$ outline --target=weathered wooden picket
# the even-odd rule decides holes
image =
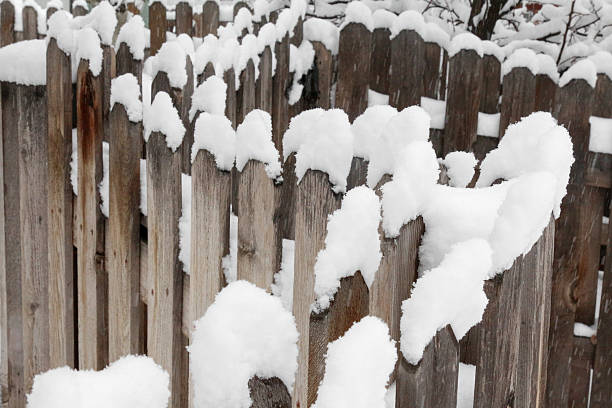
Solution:
[[[340,206],[341,196],[333,193],[326,173],[309,170],[298,185],[294,173],[295,157],[283,159],[283,183],[276,185],[266,176],[263,163],[251,160],[240,173],[218,170],[212,155],[202,149],[191,162],[194,121],[189,119],[193,79],[181,90],[172,87],[165,71],[153,78],[151,94],[167,91],[188,132],[176,153],[167,148],[161,134],[154,132],[144,144],[142,123],[131,122],[121,103],[110,109],[110,78],[130,72],[142,83],[142,64],[123,43],[117,50],[105,45],[102,73],[94,77],[84,60],[78,66],[76,88],[72,85],[70,59],[51,38],[47,50],[47,86],[30,86],[1,81],[1,120],[0,259],[0,379],[3,405],[23,408],[35,374],[64,365],[84,369],[100,369],[125,354],[146,353],[171,374],[171,407],[187,407],[189,399],[187,347],[193,321],[203,315],[225,283],[221,259],[229,253],[230,205],[238,216],[237,276],[268,290],[280,265],[283,238],[295,240],[295,283],[293,310],[300,335],[297,378],[291,400],[281,383],[254,378],[250,383],[255,407],[273,406],[272,399],[263,398],[267,389],[279,406],[307,407],[314,402],[324,371],[326,346],[368,313],[387,322],[392,337],[399,342],[400,306],[416,280],[418,246],[425,227],[420,218],[404,226],[396,239],[381,238],[382,262],[370,291],[359,273],[343,280],[330,309],[321,314],[310,313],[314,295],[314,262],[324,245],[328,216]],[[407,28],[391,38],[389,28],[367,29],[362,23],[349,23],[340,30],[337,56],[314,40],[315,62],[303,81],[312,85],[293,106],[286,95],[294,74],[289,71],[290,44],[300,45],[304,36],[300,17],[294,30],[261,53],[256,81],[252,59],[240,75],[240,89],[236,91],[232,67],[222,75],[227,85],[226,115],[235,128],[249,111],[258,108],[271,112],[274,143],[282,159],[282,137],[292,117],[309,108],[342,107],[352,121],[367,108],[369,89],[389,96],[389,104],[399,109],[421,103],[421,97],[447,101],[443,129],[431,129],[431,138],[439,156],[456,150],[473,151],[480,160],[500,139],[478,134],[478,113],[500,114],[499,137],[510,124],[536,110],[550,111],[573,137],[575,160],[560,219],[551,222],[535,246],[501,276],[485,283],[489,304],[482,321],[459,343],[449,327],[439,331],[417,367],[400,358],[392,378],[397,384],[396,407],[456,407],[458,362],[476,364],[474,407],[587,407],[612,407],[612,229],[601,220],[610,214],[612,155],[589,151],[590,117],[612,118],[612,79],[601,73],[594,88],[579,78],[560,88],[548,76],[517,67],[500,80],[501,61],[493,55],[465,49],[449,57],[447,49]],[[200,13],[193,13],[188,2],[178,3],[172,24],[161,1],[149,8],[150,45],[146,55],[156,55],[166,40],[168,26],[195,38],[215,33],[220,24],[218,4],[209,0]],[[191,175],[191,273],[185,274],[178,259],[182,172]],[[0,1],[0,46],[37,37],[35,9],[23,10],[23,31],[15,31],[13,2]],[[597,334],[591,338],[574,337],[574,322],[593,325],[601,258],[605,261]],[[102,215],[99,186],[103,175],[103,141],[109,141],[109,218]],[[78,196],[73,195],[70,177],[73,127],[78,141]],[[354,157],[348,188],[365,183],[367,163]],[[147,215],[139,211],[141,159],[146,156]],[[195,80],[198,84],[215,72],[211,65]],[[236,3],[234,15],[247,4]],[[272,58],[276,58],[276,71],[272,75]],[[267,21],[255,22],[256,31]]]

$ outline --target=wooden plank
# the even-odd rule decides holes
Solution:
[[[109,45],[102,44],[101,46],[103,54],[101,75],[103,79],[102,97],[103,105],[103,141],[110,142],[110,101],[111,79],[116,76],[115,52],[114,48]]]
[[[6,257],[5,248],[5,232],[4,187],[4,162],[2,128],[2,102],[1,97],[2,84],[0,81],[0,177],[0,395],[1,399],[0,404],[6,404],[8,401],[8,347],[7,300],[7,286],[5,261]]]
[[[132,55],[130,51],[129,47],[126,42],[121,42],[118,50],[116,56],[116,75],[119,76],[128,73],[130,73],[134,75],[140,84],[142,83],[142,77],[143,61],[135,59]]]
[[[234,70],[235,69],[231,68],[223,73],[223,79],[227,86],[226,95],[226,104],[225,115],[230,121],[235,130],[238,124],[237,121],[237,110],[236,91],[236,87]]]
[[[540,111],[553,112],[553,105],[557,88],[557,84],[547,75],[543,74],[537,74],[536,77],[536,88],[535,107],[535,111]]]
[[[22,40],[32,40],[38,38],[38,33],[37,24],[38,14],[36,10],[33,6],[26,5],[22,10],[22,28],[23,26],[22,35]]]
[[[276,197],[275,182],[266,174],[264,162],[249,160],[239,174],[238,181],[238,206],[240,210],[240,216],[238,220],[238,236],[237,275],[239,280],[247,280],[264,289],[269,291],[275,274],[278,270],[276,266],[277,252],[282,250],[282,246],[277,246],[276,231],[274,220],[276,209]]]
[[[272,52],[270,47],[266,46],[261,54],[259,64],[259,76],[256,81],[255,100],[255,108],[270,112],[272,111],[272,91],[273,87],[272,80]]]
[[[77,76],[77,124],[78,146],[78,201],[79,223],[78,286],[78,314],[79,368],[102,369],[106,364],[106,333],[103,333],[105,312],[104,296],[106,291],[104,284],[106,280],[104,268],[104,218],[100,210],[100,197],[98,187],[102,179],[103,97],[103,76],[92,76],[87,60],[80,60]]]
[[[368,288],[360,272],[358,270],[353,276],[342,278],[338,289],[328,309],[320,313],[310,315],[308,348],[308,407],[316,401],[318,388],[325,374],[325,359],[328,344],[342,336],[354,323],[359,321],[368,314]]]
[[[250,379],[248,384],[250,395],[252,401],[251,406],[253,408],[287,408],[291,407],[291,397],[284,383],[277,377],[275,377],[264,379],[255,376]]]
[[[310,305],[315,301],[314,290],[314,267],[318,253],[324,246],[324,242],[327,231],[328,215],[340,207],[341,197],[333,193],[330,187],[328,175],[319,171],[308,170],[298,185],[296,193],[297,198],[295,213],[295,250],[293,311],[300,336],[298,342],[298,365],[293,394],[293,407],[307,406],[311,395],[308,389],[309,349]]]
[[[83,16],[88,14],[88,9],[80,5],[76,5],[73,9],[72,12],[73,16],[77,17],[78,16]]]
[[[297,20],[293,29],[293,34],[290,39],[290,44],[295,46],[298,47],[302,44],[303,38],[303,18],[300,14],[300,16],[298,16]]]
[[[49,369],[49,275],[47,230],[48,226],[47,190],[48,172],[47,164],[48,154],[47,126],[46,115],[47,111],[46,86],[34,86],[18,85],[18,104],[19,114],[18,123],[20,188],[21,266],[22,304],[23,325],[24,391],[30,393],[34,376]]]
[[[302,109],[306,110],[318,107],[325,109],[331,108],[331,94],[333,70],[333,57],[330,50],[327,49],[323,43],[316,41],[311,42],[315,52],[315,61],[314,65],[317,73],[317,80],[318,96],[315,104],[311,105],[306,100]]]
[[[236,119],[237,125],[242,123],[247,114],[255,108],[255,96],[256,92],[255,79],[255,67],[252,59],[249,59],[244,70],[239,74],[240,82],[239,87],[236,93],[237,117]]]
[[[425,68],[423,74],[423,96],[431,98],[438,99],[440,84],[440,74],[441,48],[437,43],[431,42],[425,42],[423,46],[423,51]]]
[[[591,408],[603,408],[612,405],[612,390],[610,386],[612,379],[612,228],[610,222],[607,227],[608,232],[608,236],[606,252],[606,262],[602,286],[598,325],[597,328],[597,345],[595,352],[593,367],[593,378],[591,394]]]
[[[499,138],[501,139],[509,125],[515,123],[535,110],[536,84],[536,78],[529,68],[523,67],[516,67],[504,76],[499,131]]]
[[[413,105],[420,105],[420,97],[424,95],[423,80],[425,68],[424,55],[424,41],[420,35],[415,31],[411,30],[401,30],[391,41],[391,74],[389,80],[389,104],[394,107],[400,110]]]
[[[244,1],[237,1],[234,3],[233,10],[233,16],[235,17],[238,13],[238,11],[242,8],[247,8],[250,12],[250,8],[248,4]]]
[[[422,360],[416,366],[409,363],[400,355],[400,360],[396,382],[396,408],[428,407],[445,408],[455,408],[457,404],[458,370],[459,358],[459,347],[450,325],[438,331],[424,351]]]
[[[147,308],[148,312],[147,325],[147,352],[169,375],[171,380],[170,389],[172,397],[169,406],[173,408],[186,406],[187,392],[183,392],[187,382],[187,367],[183,366],[182,355],[185,351],[183,347],[182,319],[183,293],[183,273],[178,258],[179,246],[178,223],[181,212],[181,161],[180,150],[172,151],[168,148],[164,135],[158,132],[153,132],[146,145],[147,162],[148,271],[151,287],[151,295]]]
[[[0,48],[15,42],[15,32],[14,28],[15,14],[15,9],[12,1],[5,0],[0,3]]]
[[[478,110],[480,105],[481,83],[483,68],[482,58],[473,50],[462,50],[449,59],[449,81],[447,93],[447,97],[443,146],[442,151],[443,155],[453,151],[472,151],[477,134]]]
[[[593,356],[595,347],[590,338],[578,337],[574,337],[573,342],[573,350],[571,360],[571,370],[569,402],[571,408],[589,408],[589,399],[591,372],[593,365]]]
[[[58,48],[56,40],[51,38],[47,50],[47,122],[49,150],[48,163],[49,172],[48,185],[48,225],[49,283],[49,331],[50,369],[67,365],[74,368],[74,307],[73,290],[74,286],[73,275],[74,264],[73,253],[73,199],[72,186],[70,181],[72,145],[72,97],[71,58]]]
[[[207,35],[210,34],[216,35],[219,24],[219,6],[216,2],[212,1],[208,1],[203,4],[202,19],[202,28],[200,36],[203,38]]]
[[[365,185],[366,183],[368,165],[368,161],[367,161],[360,157],[353,157],[351,162],[351,166],[347,180],[347,191],[353,188],[358,186]]]
[[[390,37],[391,33],[389,29],[382,27],[373,29],[372,36],[369,81],[369,88],[379,93],[385,94],[389,94],[389,78],[391,62],[391,42]]]
[[[340,31],[337,61],[338,66],[337,70],[338,74],[337,78],[335,106],[345,111],[349,117],[351,122],[367,109],[368,95],[367,96],[370,66],[370,53],[372,33],[363,24],[350,22]]]
[[[18,131],[18,112],[17,85],[3,81],[1,85],[3,164],[3,179],[12,182],[3,184],[4,206],[4,231],[3,266],[5,290],[2,294],[2,307],[6,309],[6,325],[3,329],[3,337],[6,337],[7,379],[7,390],[3,390],[2,401],[8,401],[8,407],[24,407],[25,399],[23,376],[24,365],[23,354],[22,301],[21,282],[21,249],[20,204],[19,205],[20,190],[19,154]],[[3,6],[8,2],[2,2]]]
[[[574,80],[556,91],[553,114],[561,125],[565,126],[571,135],[574,146],[574,156],[576,160],[573,164],[566,196],[562,203],[560,216],[555,225],[555,255],[553,267],[552,300],[549,340],[549,360],[546,393],[546,406],[566,406],[568,403],[571,355],[573,346],[573,330],[576,306],[576,301],[573,295],[573,287],[576,281],[582,243],[585,237],[579,235],[581,222],[581,210],[583,202],[583,185],[585,177],[585,157],[588,150],[589,124],[594,91],[585,80]]]
[[[156,55],[158,51],[166,40],[167,21],[166,18],[166,9],[162,2],[155,2],[149,6],[149,17],[150,39],[150,55],[152,56]]]
[[[281,161],[283,161],[282,142],[282,138],[284,133],[288,127],[289,122],[288,115],[288,101],[286,96],[286,92],[289,86],[289,37],[287,33],[281,41],[275,43],[275,56],[277,60],[275,74],[273,78],[272,105],[271,118],[272,116],[273,139],[275,146],[280,153]]]
[[[184,0],[182,0],[177,3],[175,8],[176,24],[176,35],[186,34],[190,37],[194,36],[193,35],[193,12],[191,4]]]

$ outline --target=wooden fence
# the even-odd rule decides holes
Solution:
[[[155,131],[144,145],[142,123],[130,122],[122,104],[110,109],[110,78],[130,72],[142,82],[142,64],[123,43],[117,50],[105,45],[102,73],[94,77],[84,60],[78,66],[76,87],[72,87],[70,59],[51,38],[47,51],[47,86],[30,86],[1,81],[2,151],[0,241],[1,367],[2,402],[10,407],[23,407],[35,374],[63,365],[84,369],[100,369],[126,353],[146,353],[171,374],[172,407],[187,407],[189,395],[187,347],[193,320],[201,317],[225,283],[221,259],[229,253],[230,203],[238,216],[238,276],[269,290],[273,275],[280,268],[282,239],[295,239],[295,282],[293,310],[300,335],[298,372],[291,402],[278,384],[255,379],[250,383],[255,406],[271,406],[261,388],[278,396],[280,407],[312,405],[324,370],[325,345],[341,336],[353,323],[369,313],[381,317],[389,326],[393,338],[399,341],[400,305],[416,279],[417,255],[424,226],[420,218],[405,225],[397,239],[381,239],[382,259],[375,283],[369,291],[360,275],[344,279],[331,307],[324,315],[312,315],[315,258],[324,245],[328,215],[339,207],[341,198],[331,190],[327,174],[310,170],[296,185],[294,156],[285,160],[282,185],[273,185],[260,162],[250,161],[242,172],[219,171],[210,152],[200,151],[193,162],[189,161],[194,127],[188,116],[192,88],[173,89],[164,71],[153,78],[151,94],[167,91],[188,130],[183,145],[175,153],[167,148],[161,134]],[[612,155],[589,151],[590,117],[612,118],[612,80],[600,73],[595,88],[579,78],[560,88],[547,76],[516,67],[500,81],[501,61],[493,55],[464,49],[449,58],[445,48],[406,28],[391,39],[389,27],[368,30],[362,23],[349,23],[340,30],[337,55],[314,40],[315,60],[302,82],[309,83],[298,102],[290,106],[287,93],[294,75],[289,69],[290,46],[303,43],[302,17],[294,30],[260,55],[257,81],[252,61],[240,75],[241,87],[236,92],[232,68],[222,76],[228,85],[226,115],[235,127],[254,107],[271,111],[274,143],[283,158],[282,138],[291,117],[311,107],[342,107],[352,121],[368,107],[369,89],[389,96],[389,103],[398,109],[421,103],[422,97],[447,101],[443,129],[432,129],[431,136],[439,156],[457,150],[473,151],[480,160],[500,139],[478,134],[478,113],[500,114],[499,136],[509,124],[536,110],[548,110],[571,132],[576,160],[559,220],[551,222],[536,245],[501,277],[485,282],[489,305],[482,320],[459,344],[449,326],[437,334],[417,367],[401,359],[394,373],[398,408],[418,406],[456,407],[458,362],[476,364],[474,407],[587,407],[612,406],[612,267],[609,226],[601,218],[609,215]],[[193,13],[187,2],[177,5],[175,22],[169,23],[161,2],[150,7],[150,54],[154,56],[166,40],[168,27],[198,38],[214,32],[220,24],[218,4],[206,1],[202,13]],[[182,172],[191,175],[191,273],[185,274],[178,259]],[[0,46],[39,36],[27,9],[23,8],[23,32],[15,32],[13,3],[0,2]],[[597,334],[589,338],[574,336],[574,322],[594,325],[598,272],[606,259]],[[102,214],[99,186],[103,176],[103,141],[109,142],[109,216]],[[78,182],[74,196],[70,179],[73,127],[77,131]],[[140,214],[140,159],[146,156],[147,216]],[[354,157],[348,187],[364,184],[366,168],[364,161]],[[208,68],[196,78],[198,84],[214,72]],[[275,75],[269,67],[273,54],[276,59]],[[235,15],[245,3],[236,4]],[[274,23],[278,11],[268,17]]]

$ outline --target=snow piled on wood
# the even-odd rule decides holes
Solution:
[[[246,281],[232,282],[220,292],[203,317],[196,321],[189,350],[189,365],[194,392],[193,399],[194,405],[201,408],[247,408],[251,406],[248,383],[249,379],[254,376],[262,378],[279,377],[291,393],[297,366],[297,346],[298,334],[293,315],[284,308],[279,298]]]
[[[161,91],[156,94],[154,99],[150,106],[146,107],[144,111],[144,118],[143,122],[144,128],[144,138],[147,142],[152,132],[159,132],[163,134],[168,147],[175,152],[182,142],[185,132],[185,128],[176,109],[173,105],[170,96],[165,92]]]
[[[449,46],[448,53],[449,58],[451,58],[455,55],[461,51],[468,50],[472,50],[476,52],[482,58],[484,53],[482,42],[478,37],[471,33],[466,32],[457,35],[453,37],[451,41]]]
[[[135,123],[142,121],[142,103],[140,99],[140,86],[136,77],[132,73],[127,73],[111,79],[110,109],[112,110],[116,102],[123,105],[130,121]]]
[[[143,19],[140,15],[132,15],[129,19],[121,28],[117,37],[115,48],[118,51],[122,43],[125,43],[128,47],[134,59],[142,61],[144,59],[145,41],[145,27]]]
[[[397,355],[395,343],[390,337],[388,328],[384,322],[377,317],[367,316],[353,325],[342,337],[328,344],[326,357],[324,377],[319,387],[316,401],[311,408],[385,408],[386,387],[397,360]]]
[[[196,115],[197,112],[207,112],[214,115],[224,115],[226,107],[227,86],[221,78],[216,76],[211,76],[195,88],[191,100],[191,105],[189,113],[189,120],[192,121]]]
[[[209,152],[214,156],[217,168],[226,171],[230,171],[234,165],[236,150],[236,134],[230,121],[224,115],[212,114],[205,112],[201,112],[196,120],[194,134],[194,142],[192,147],[191,158],[192,164],[195,160],[199,150],[205,150]]]
[[[236,168],[240,173],[249,160],[254,160],[259,161],[265,164],[265,171],[269,178],[275,180],[281,175],[281,165],[279,159],[279,154],[275,147],[272,138],[272,125],[270,113],[257,109],[248,113],[241,124],[237,127],[236,134]]]
[[[170,41],[164,43],[158,52],[155,56],[150,57],[152,71],[151,72],[151,77],[155,78],[158,72],[164,72],[167,74],[171,87],[181,89],[186,85],[188,76],[186,69],[186,55],[184,48],[176,41]]]
[[[14,83],[22,85],[46,85],[46,53],[47,45],[45,40],[28,40],[11,44],[0,48],[0,81]]]
[[[561,77],[559,83],[559,87],[563,87],[570,83],[573,80],[583,80],[587,82],[592,88],[595,88],[597,79],[597,69],[593,61],[589,59],[583,59],[572,65]]]
[[[312,42],[317,41],[321,43],[334,55],[336,55],[338,51],[339,35],[339,31],[338,27],[329,21],[317,18],[308,18],[304,23],[303,27],[304,33],[304,39]]]
[[[348,3],[348,4],[344,12],[344,21],[340,27],[340,31],[349,24],[352,23],[358,24],[362,24],[367,30],[372,31],[374,28],[374,24],[371,11],[369,7],[360,1],[352,1]]]
[[[447,169],[447,175],[449,178],[449,184],[451,187],[464,188],[469,184],[473,177],[475,172],[475,167],[478,162],[473,153],[469,152],[455,151],[447,154],[441,162]]]

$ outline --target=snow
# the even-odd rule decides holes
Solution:
[[[111,82],[110,109],[112,110],[116,102],[123,105],[131,122],[140,122],[142,119],[142,103],[140,99],[140,86],[136,77],[132,73],[127,73],[110,80]]]
[[[339,32],[338,27],[329,21],[317,18],[309,18],[304,23],[303,29],[304,33],[304,39],[312,42],[316,41],[320,42],[334,55],[338,54]]]
[[[168,146],[174,153],[183,140],[185,129],[176,109],[173,105],[169,95],[165,92],[158,92],[153,100],[152,104],[144,109],[144,138],[147,142],[152,132],[159,132],[165,135],[165,139]]]
[[[504,50],[496,43],[492,41],[486,40],[482,42],[482,46],[484,55],[489,55],[493,56],[498,59],[501,64],[506,56]]]
[[[100,41],[102,45],[111,45],[117,21],[115,10],[108,1],[102,1],[87,14],[87,15],[76,17],[72,20],[72,25],[75,30],[89,27],[95,31],[100,37]]]
[[[584,80],[593,88],[595,88],[597,79],[597,69],[593,61],[587,59],[583,59],[572,65],[561,77],[559,83],[559,87],[563,87],[569,83],[573,80]]]
[[[78,63],[82,60],[88,61],[89,69],[94,76],[98,76],[100,73],[102,68],[103,52],[98,34],[90,27],[87,27],[80,30],[75,33],[75,44],[76,52],[75,59]]]
[[[482,58],[484,53],[482,42],[478,37],[471,33],[464,33],[458,34],[452,38],[449,46],[448,53],[449,58],[451,58],[455,55],[461,51],[466,50],[472,50],[476,52]]]
[[[293,36],[295,27],[300,18],[304,20],[306,12],[308,6],[306,0],[291,0],[290,7],[282,10],[279,14],[276,22],[277,36],[277,40],[280,42],[286,35]]]
[[[388,328],[384,322],[377,317],[367,316],[353,325],[342,337],[328,344],[326,357],[325,374],[319,387],[316,402],[311,408],[385,408],[386,387],[397,360],[397,354],[394,341],[390,338]]]
[[[85,9],[85,10],[89,10],[89,6],[86,0],[74,0],[72,5],[73,9],[76,7],[81,7]]]
[[[216,76],[211,76],[195,88],[191,100],[191,105],[189,113],[189,120],[192,121],[196,115],[197,112],[207,112],[216,115],[224,115],[226,107],[227,86],[221,78]]]
[[[556,120],[547,112],[537,112],[528,116],[517,123],[510,125],[506,131],[505,136],[501,139],[497,148],[487,154],[481,165],[481,173],[476,185],[480,187],[491,185],[498,178],[507,179],[514,178],[526,173],[544,171],[552,173],[556,179],[556,187],[554,212],[555,218],[559,218],[561,200],[565,196],[571,167],[574,161],[573,154],[573,148],[569,133],[563,126],[558,126]]]
[[[279,154],[275,147],[272,138],[272,125],[270,113],[256,109],[248,113],[241,124],[237,127],[236,134],[236,168],[240,173],[249,160],[254,160],[259,161],[265,164],[265,170],[268,177],[274,180],[278,179],[281,173],[281,165],[279,159]]]
[[[345,14],[344,21],[340,27],[340,31],[341,30],[350,23],[362,24],[367,30],[372,31],[374,28],[374,24],[371,11],[369,7],[360,1],[350,1],[347,6],[344,13]]]
[[[170,396],[169,385],[169,375],[149,357],[129,355],[117,360],[101,371],[84,370],[78,371],[65,366],[47,371],[34,377],[32,391],[27,397],[27,407],[32,408],[53,408],[102,407],[127,408],[166,408]]]
[[[276,68],[277,61],[275,55],[276,31],[276,26],[272,23],[267,23],[260,28],[257,38],[257,53],[262,55],[266,47],[270,48],[272,65],[271,74],[274,77]]]
[[[381,204],[374,191],[364,186],[360,186],[350,190],[344,197],[340,208],[329,216],[327,224],[327,234],[325,240],[325,248],[319,251],[314,268],[315,280],[314,288],[316,299],[312,309],[317,313],[325,311],[329,306],[340,286],[340,280],[345,277],[352,276],[359,270],[369,288],[372,283],[382,257],[378,229],[381,218]]]
[[[58,0],[49,0],[46,6],[47,9],[52,9],[61,10],[63,9],[63,5],[62,1]]]
[[[537,54],[538,72],[539,75],[545,75],[547,76],[556,83],[559,81],[559,74],[557,69],[557,65],[554,59],[548,55],[544,54]]]
[[[294,240],[282,239],[282,246],[281,269],[274,276],[274,281],[271,286],[271,292],[276,296],[280,297],[281,301],[286,310],[292,312],[293,302],[294,268],[295,244]]]
[[[102,142],[102,149],[103,171],[103,177],[98,187],[100,195],[100,209],[103,215],[107,218],[109,217],[110,196],[109,195],[109,185],[110,181],[109,170],[110,169],[109,164],[110,151],[108,142]],[[78,168],[78,162],[77,165]]]
[[[589,58],[595,65],[598,74],[603,74],[607,76],[612,81],[612,53],[605,51],[599,51],[589,57]]]
[[[421,37],[425,37],[424,33],[426,32],[427,28],[424,20],[422,14],[416,11],[412,10],[408,10],[403,12],[395,19],[391,28],[391,34],[390,38],[392,39],[399,34],[402,30],[412,30],[418,33]]]
[[[386,104],[382,104],[369,107],[359,116],[353,122],[351,128],[354,138],[353,148],[354,150],[353,155],[369,161],[371,152],[375,150],[380,141],[381,137],[386,125],[391,118],[397,114],[397,109]]]
[[[115,49],[118,51],[121,44],[125,43],[128,47],[133,58],[141,61],[144,59],[145,39],[145,27],[143,19],[140,15],[132,15],[129,19],[121,28],[117,37]]]
[[[600,153],[612,154],[612,119],[593,116],[589,118],[590,128],[589,151]]]
[[[442,100],[438,100],[426,97],[421,97],[421,106],[430,116],[430,129],[444,129],[445,123],[446,106],[446,102]]]
[[[368,89],[368,107],[370,107],[380,105],[389,105],[389,96],[390,95],[377,92],[370,89]]]
[[[152,70],[151,73],[151,77],[155,78],[158,72],[164,72],[167,74],[171,87],[181,89],[186,85],[188,76],[186,69],[186,54],[182,46],[177,41],[170,41],[163,44],[155,56],[150,57]]]
[[[231,210],[231,204],[230,207],[230,214],[229,247],[229,254],[228,254],[222,258],[222,267],[225,279],[228,284],[237,280],[237,261],[238,245],[237,232],[238,218]]]
[[[452,187],[465,188],[473,178],[475,171],[474,172],[475,167],[478,162],[473,153],[469,152],[456,151],[456,152],[449,152],[441,162],[447,169],[447,174],[449,178],[449,185]]]
[[[289,72],[294,72],[292,85],[289,92],[289,104],[292,105],[296,103],[301,97],[303,88],[303,85],[299,83],[303,75],[307,73],[313,65],[315,54],[313,47],[309,40],[304,40],[298,48],[293,45],[290,46]]]
[[[474,394],[476,370],[476,366],[462,363],[459,362],[457,391],[457,408],[473,408]]]
[[[240,73],[247,68],[249,60],[252,60],[254,68],[254,78],[256,81],[259,76],[259,68],[258,41],[257,37],[252,34],[247,34],[242,40],[234,67],[236,78],[236,89],[240,89]]]
[[[421,359],[425,348],[438,331],[450,323],[457,339],[461,339],[469,329],[480,321],[488,301],[483,289],[484,279],[491,266],[491,248],[484,239],[473,239],[455,244],[445,256],[439,266],[428,271],[415,282],[409,299],[403,301],[402,307],[400,348],[403,356],[410,364],[417,365]]]
[[[178,258],[182,265],[182,270],[189,275],[191,265],[190,261],[191,247],[191,219],[192,189],[191,176],[186,174],[181,174],[181,215],[179,219],[179,249]]]
[[[589,338],[593,336],[596,336],[597,330],[596,332],[596,327],[589,326],[583,323],[577,322],[575,324],[574,322],[574,327],[573,332],[574,336],[582,337],[586,337]]]
[[[26,0],[23,2],[23,6],[22,10],[27,7],[31,7],[36,12],[37,22],[37,34],[45,34],[47,29],[46,16],[46,12],[36,1],[32,0]]]
[[[499,131],[500,113],[486,114],[488,113],[479,112],[478,115],[477,134],[481,136],[499,138]]]
[[[198,47],[195,53],[194,70],[197,76],[203,73],[207,65],[210,61],[214,66],[215,60],[215,56],[219,45],[219,41],[217,37],[211,34],[204,37],[202,44]]]
[[[376,29],[380,28],[383,29],[388,29],[390,30],[393,25],[395,20],[397,19],[397,15],[385,9],[377,9],[372,14],[373,24],[373,28]]]
[[[57,45],[64,53],[68,55],[72,54],[74,46],[74,35],[70,26],[72,18],[72,15],[66,11],[62,10],[57,10],[49,19],[48,24],[47,37],[48,39],[52,38],[56,39]]]
[[[337,109],[325,110],[318,108],[303,112],[291,119],[289,126],[283,137],[283,152],[286,159],[292,153],[296,153],[296,161],[295,172],[299,183],[307,170],[317,170],[327,173],[334,192],[338,193],[346,191],[347,179],[351,167],[353,147],[353,138],[348,117],[342,110]]]
[[[253,7],[254,11],[252,20],[257,23],[261,22],[264,16],[267,21],[270,15],[271,9],[271,4],[266,0],[255,0],[253,3]]]
[[[0,48],[0,81],[9,82],[24,85],[45,85],[47,80],[46,73],[46,52],[47,46],[45,40],[28,40],[11,44]]]
[[[537,75],[539,70],[538,61],[535,52],[530,49],[526,48],[519,48],[512,53],[506,60],[502,65],[502,77],[504,77],[508,74],[515,68],[519,68],[523,67],[528,69],[533,75]]]
[[[445,31],[436,24],[432,22],[428,22],[430,23],[426,23],[424,31],[422,33],[425,42],[438,44],[442,49],[446,49],[449,45],[450,37]]]
[[[194,162],[199,150],[207,150],[214,156],[217,167],[221,170],[230,171],[234,164],[236,149],[236,134],[230,121],[224,115],[212,114],[205,112],[201,112],[196,120],[194,132],[194,141],[191,154],[191,161]]]
[[[237,34],[241,34],[245,28],[249,34],[253,32],[253,17],[251,13],[247,7],[242,7],[238,12],[234,18],[233,25],[234,23],[234,28]]]
[[[220,292],[203,317],[196,321],[192,336],[192,343],[189,347],[189,365],[193,387],[193,403],[196,408],[247,408],[251,406],[248,384],[249,379],[256,375],[262,378],[278,377],[283,381],[290,393],[293,387],[295,373],[297,368],[297,346],[298,334],[292,314],[284,308],[279,298],[268,293],[252,284],[245,281],[232,282]]]

